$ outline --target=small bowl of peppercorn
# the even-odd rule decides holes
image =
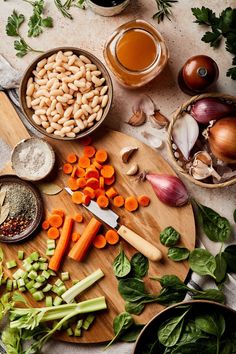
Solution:
[[[32,235],[39,225],[41,221],[43,213],[43,203],[39,191],[30,183],[25,181],[14,175],[2,175],[0,178],[0,242],[11,243],[22,241]]]

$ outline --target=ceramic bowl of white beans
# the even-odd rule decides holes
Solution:
[[[20,99],[21,107],[28,121],[32,125],[42,134],[55,139],[64,140],[72,140],[82,138],[90,134],[99,127],[106,117],[111,107],[113,94],[112,82],[109,74],[107,70],[100,60],[90,53],[81,49],[70,47],[62,47],[53,49],[39,56],[26,70],[23,76],[20,87]]]

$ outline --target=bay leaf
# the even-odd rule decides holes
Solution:
[[[38,184],[38,187],[42,193],[49,195],[55,195],[61,192],[62,190],[62,188],[56,184],[54,183],[40,183],[42,184]]]
[[[9,214],[10,210],[9,204],[8,203],[6,204],[1,207],[0,220],[0,225],[6,220]]]
[[[0,206],[2,206],[4,202],[6,194],[6,191],[0,191]]]

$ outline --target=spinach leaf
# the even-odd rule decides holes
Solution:
[[[137,302],[126,302],[125,307],[126,312],[130,313],[131,314],[137,315],[141,314],[144,309],[145,305],[144,303],[140,302],[141,303]]]
[[[218,314],[215,313],[211,314],[200,315],[195,318],[195,322],[197,326],[198,327],[204,332],[208,334],[213,335],[219,338],[224,334],[225,330],[225,320],[222,314]]]
[[[115,318],[113,322],[113,328],[115,336],[113,338],[108,344],[106,347],[107,348],[116,340],[123,334],[124,334],[126,330],[130,328],[134,323],[134,321],[131,315],[126,312],[122,312],[124,313],[121,313],[117,316]]]
[[[113,270],[116,277],[124,277],[130,273],[131,269],[131,265],[123,250],[124,249],[120,249],[120,253],[118,255],[115,259],[113,263]]]
[[[183,301],[187,293],[187,290],[176,290],[172,288],[163,288],[158,296],[155,301],[163,305],[170,305],[179,302]]]
[[[216,267],[216,261],[213,255],[212,255],[206,250],[198,248],[197,248],[191,252],[189,258],[189,263],[191,270],[200,275],[208,275],[214,278],[215,278],[214,271],[215,273]]]
[[[149,265],[148,259],[142,254],[140,253],[135,253],[131,259],[131,268],[134,273],[134,276],[137,278],[142,278],[146,275],[148,271]]]
[[[160,278],[156,277],[152,277],[151,279],[156,280],[158,280],[163,288],[174,288],[174,290],[189,290],[187,286],[175,275],[165,275]]]
[[[144,324],[135,323],[129,327],[122,335],[121,334],[119,338],[121,341],[128,342],[132,342],[136,341],[137,338],[144,326]]]
[[[202,299],[209,300],[221,303],[225,303],[225,296],[223,292],[217,289],[207,289],[203,291],[200,291],[191,296],[194,299]]]
[[[187,343],[180,345],[178,345],[175,349],[171,351],[171,354],[200,354],[198,353],[210,354],[217,353],[217,348],[216,343],[215,343],[208,340],[205,341],[193,343]]]
[[[192,320],[190,320],[185,326],[183,329],[183,332],[181,337],[179,341],[178,340],[178,344],[183,344],[188,343],[195,342],[199,339],[203,338],[207,338],[207,336],[201,331],[199,327],[197,327],[195,322]]]
[[[168,254],[167,254],[170,259],[177,262],[180,261],[188,259],[190,252],[187,248],[181,247],[172,247],[168,249]]]
[[[221,252],[215,256],[216,264],[215,275],[217,284],[218,283],[220,283],[225,279],[227,270],[227,265],[226,261]]]
[[[135,278],[125,278],[127,279],[122,279],[119,281],[118,288],[119,292],[125,301],[130,302],[136,302],[141,301],[146,299],[150,299],[153,297],[150,293],[149,295],[147,291],[145,288],[144,282],[142,280]]]
[[[225,218],[221,216],[216,212],[212,209],[201,204],[197,203],[198,209],[198,214],[201,225],[202,224],[204,232],[208,237],[211,240],[215,242],[224,242],[228,240],[230,238],[231,234],[231,227],[229,221]]]
[[[187,314],[189,310],[189,309],[182,314],[178,316],[173,317],[164,322],[159,328],[158,331],[158,336],[159,342],[163,345],[167,347],[173,347],[178,341],[181,335],[184,321],[184,318]]]
[[[172,226],[168,226],[170,227],[166,227],[160,234],[160,240],[163,245],[168,246],[172,246],[176,245],[180,237],[179,231],[178,233]]]
[[[236,245],[231,245],[227,247],[226,247],[222,255],[225,260],[227,264],[227,272],[236,272]]]

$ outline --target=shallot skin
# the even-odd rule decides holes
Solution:
[[[179,207],[184,205],[189,201],[189,196],[186,188],[182,181],[178,177],[166,174],[161,174],[147,173],[146,178],[150,183],[155,193],[160,201],[169,206],[174,207]]]

